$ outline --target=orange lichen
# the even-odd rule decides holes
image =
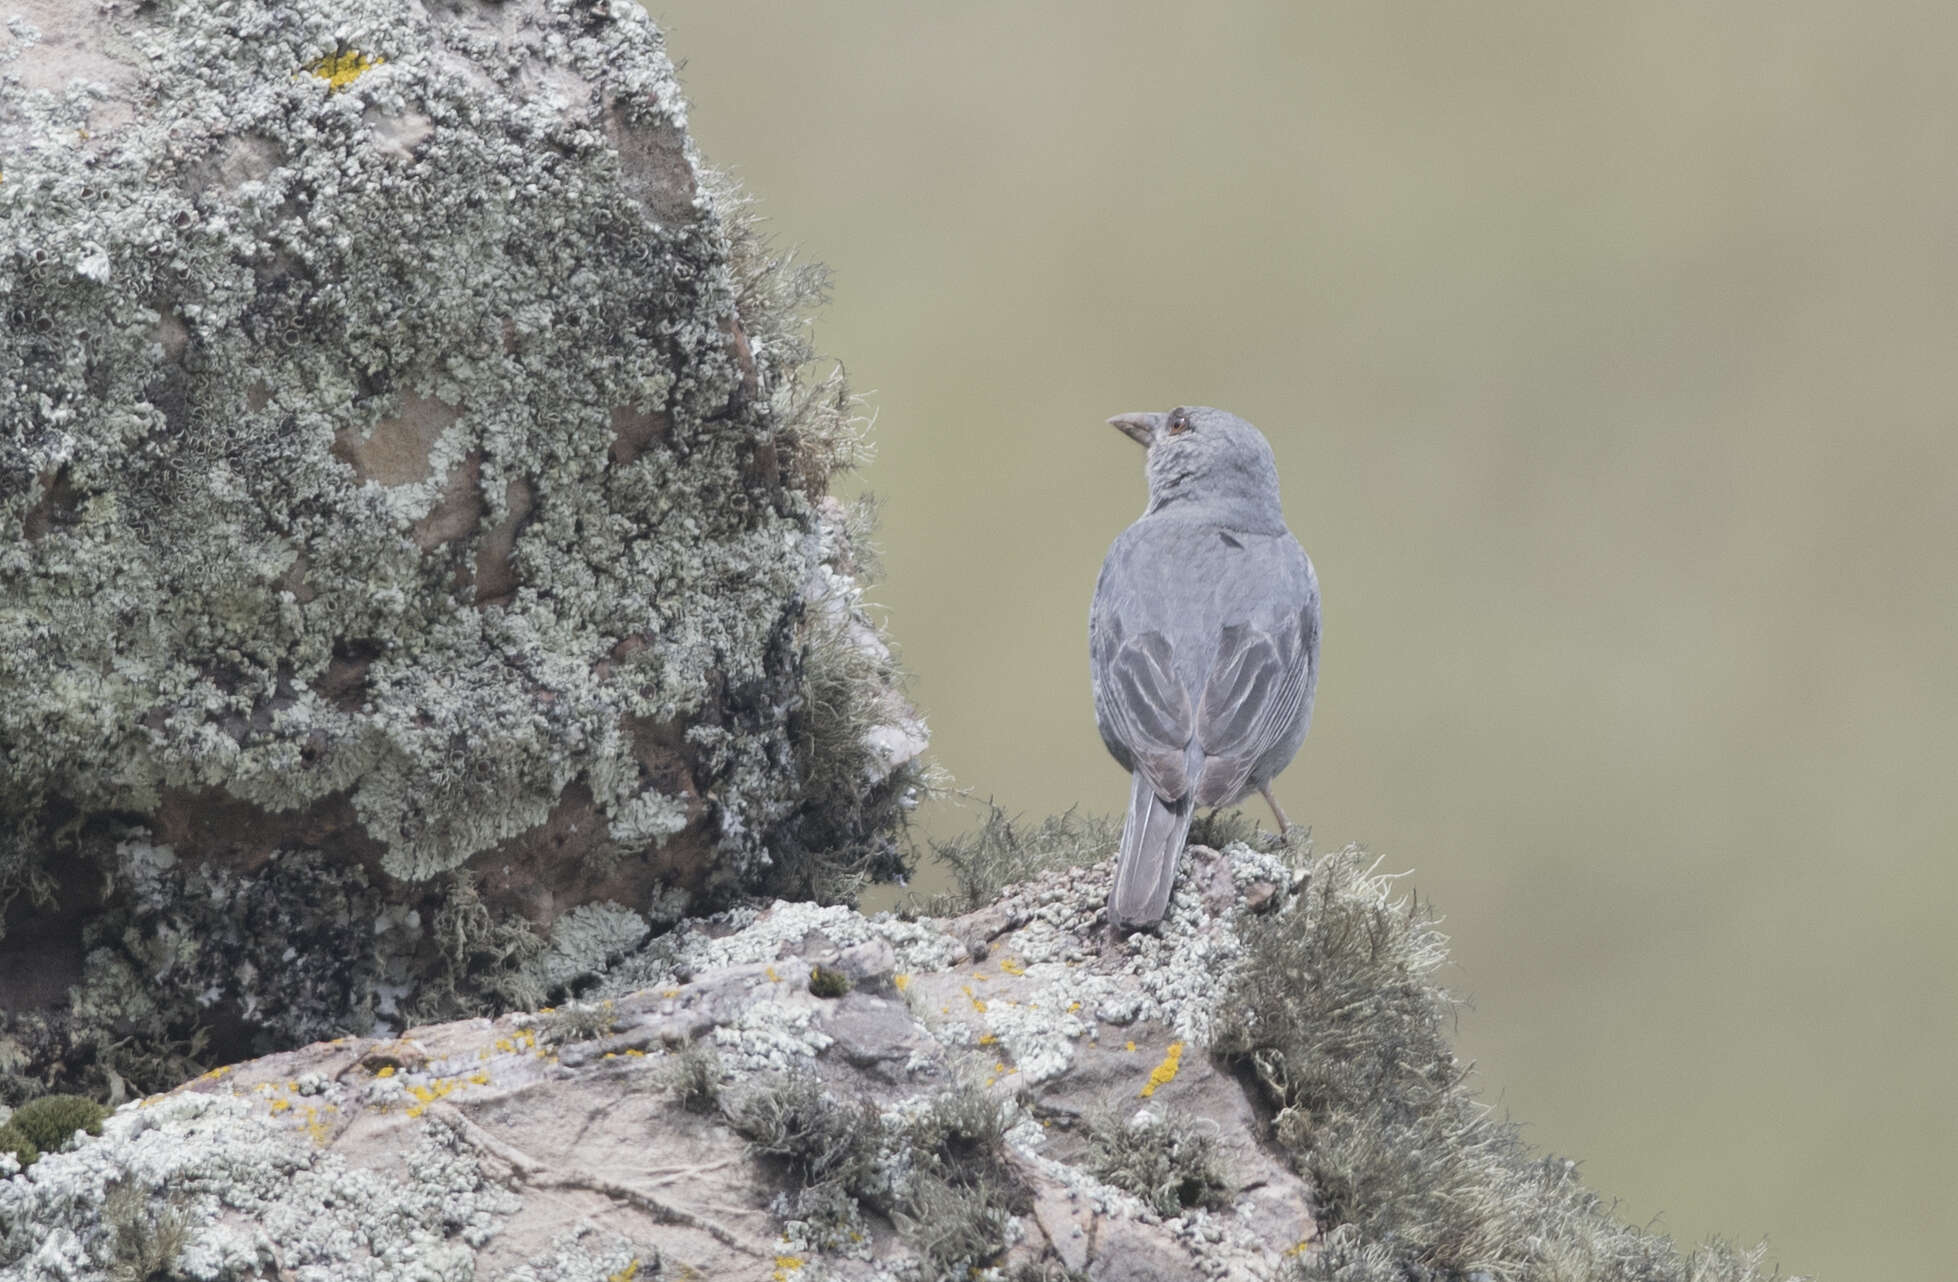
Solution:
[[[1158,1088],[1174,1080],[1179,1070],[1181,1057],[1185,1043],[1178,1041],[1170,1043],[1165,1057],[1151,1073],[1146,1083],[1139,1092],[1140,1097],[1146,1098],[1152,1096]]]

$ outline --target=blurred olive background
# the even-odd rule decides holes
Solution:
[[[835,3],[649,0],[685,70],[702,147],[761,198],[776,235],[835,268],[835,297],[816,330],[875,408],[878,456],[862,480],[885,499],[886,607],[944,766],[1012,810],[1118,809],[1127,786],[1094,734],[1085,663],[1085,611],[1105,545],[1142,507],[1141,451],[1100,423],[1110,412],[1215,403],[1259,423],[1277,450],[1290,523],[1318,564],[1326,601],[1323,673],[1313,734],[1277,791],[1322,844],[1364,841],[1445,911],[1467,1012],[1460,1033],[1488,1100],[1523,1122],[1533,1143],[1581,1159],[1592,1185],[1681,1239],[1770,1237],[1783,1266],[1832,1278],[1951,1279],[1958,1196],[1958,869],[1958,584],[1958,8],[1924,3],[1484,4]],[[975,813],[941,806],[926,826],[949,833]]]

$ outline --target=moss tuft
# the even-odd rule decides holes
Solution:
[[[1197,814],[1193,818],[1186,842],[1193,845],[1201,845],[1220,850],[1233,843],[1240,842],[1258,850],[1269,850],[1282,843],[1282,839],[1261,830],[1256,821],[1242,809],[1219,809]]]
[[[1578,1181],[1574,1162],[1532,1156],[1511,1125],[1494,1117],[1474,1097],[1447,1040],[1456,1004],[1434,979],[1446,946],[1432,916],[1352,848],[1310,858],[1308,890],[1277,913],[1243,923],[1245,958],[1218,1013],[1213,1049],[1249,1068],[1275,1108],[1274,1138],[1318,1190],[1325,1243],[1290,1262],[1293,1278],[1343,1282],[1468,1278],[1598,1279],[1602,1282],[1751,1282],[1760,1277],[1761,1252],[1738,1252],[1717,1243],[1683,1258],[1668,1238],[1617,1223],[1606,1204]]]
[[[189,1220],[181,1206],[167,1202],[160,1208],[153,1207],[151,1195],[132,1182],[125,1179],[110,1186],[102,1204],[102,1222],[111,1234],[109,1278],[114,1282],[161,1282],[173,1276],[173,1266],[189,1239]]]
[[[818,965],[812,967],[809,983],[809,992],[818,997],[832,999],[839,998],[847,994],[851,988],[850,980],[842,971]]]
[[[23,1169],[34,1164],[42,1154],[40,1148],[29,1136],[10,1121],[0,1124],[0,1152],[11,1153]]]
[[[574,1003],[558,1007],[541,1017],[533,1026],[540,1042],[548,1046],[557,1046],[583,1041],[597,1040],[615,1031],[616,1021],[610,1001],[594,1005]]]
[[[809,1074],[789,1074],[763,1081],[742,1097],[728,1118],[735,1131],[748,1139],[755,1153],[778,1161],[799,1189],[831,1184],[852,1195],[868,1187],[886,1129],[879,1114],[868,1102],[852,1106],[830,1098],[820,1081]]]
[[[686,1111],[698,1114],[714,1114],[720,1109],[724,1068],[717,1054],[708,1047],[694,1043],[675,1052],[666,1062],[662,1070],[662,1084]]]
[[[43,1152],[59,1151],[77,1131],[99,1136],[103,1119],[108,1115],[108,1110],[94,1100],[71,1094],[50,1094],[25,1102],[15,1109],[8,1124],[29,1139]]]
[[[977,829],[946,842],[931,842],[931,857],[948,868],[955,889],[932,897],[916,897],[906,906],[911,912],[929,915],[952,915],[972,911],[992,902],[1004,887],[1054,869],[1090,864],[1113,855],[1119,842],[1120,828],[1104,817],[1084,814],[1074,807],[1030,825],[1022,816],[1013,816],[988,799],[985,817]]]
[[[900,1139],[918,1169],[908,1187],[889,1210],[939,1277],[963,1276],[988,1266],[1007,1250],[1007,1227],[1014,1216],[1031,1209],[1030,1194],[1006,1160],[1006,1121],[1001,1105],[976,1084],[968,1082],[934,1097],[927,1109],[905,1126]]]
[[[1099,1179],[1138,1197],[1167,1219],[1195,1207],[1218,1208],[1228,1205],[1231,1186],[1216,1137],[1192,1119],[1176,1114],[1161,1116],[1147,1112],[1128,1119],[1106,1110],[1089,1114],[1085,1120],[1089,1151],[1085,1165]]]

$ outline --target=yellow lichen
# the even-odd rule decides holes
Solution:
[[[394,1065],[384,1065],[376,1071],[375,1076],[379,1078],[385,1078],[393,1076],[397,1070]]]
[[[407,1116],[416,1117],[425,1112],[428,1106],[458,1089],[462,1084],[461,1079],[449,1078],[439,1078],[426,1085],[410,1085],[407,1092],[419,1102],[406,1109]]]
[[[327,56],[310,65],[307,70],[328,83],[329,92],[336,92],[344,88],[369,70],[384,63],[385,59],[351,51],[346,51]]]
[[[318,1109],[308,1104],[303,1110],[302,1128],[309,1134],[315,1147],[325,1148],[329,1140],[328,1130],[325,1123],[320,1117]],[[338,1111],[336,1106],[328,1105],[325,1111],[332,1112]]]
[[[793,1274],[804,1268],[805,1262],[802,1258],[788,1255],[778,1255],[775,1259],[775,1267],[773,1275],[773,1282],[785,1282]]]
[[[633,1257],[624,1267],[608,1275],[607,1282],[633,1282],[638,1272],[639,1264],[637,1257]]]
[[[1125,1051],[1132,1054],[1137,1048],[1137,1044],[1132,1040],[1128,1040],[1125,1044]]]
[[[275,1115],[292,1108],[291,1101],[281,1098],[272,1100],[269,1105],[269,1111]]]
[[[988,1009],[986,1001],[975,996],[970,985],[963,985],[962,990],[968,998],[976,1011],[983,1013]]]
[[[1026,965],[1017,959],[1009,957],[1001,960],[999,964],[1001,970],[1012,975],[1024,975],[1026,971]]]
[[[902,973],[894,974],[893,982],[897,990],[901,993],[907,990],[912,978],[908,974]]]
[[[1169,1045],[1165,1058],[1152,1071],[1146,1083],[1139,1092],[1140,1097],[1146,1098],[1152,1096],[1158,1087],[1165,1085],[1174,1080],[1179,1070],[1181,1056],[1185,1044],[1179,1040]],[[1133,1042],[1129,1046],[1133,1050]]]

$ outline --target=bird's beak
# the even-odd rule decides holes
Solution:
[[[1159,413],[1123,413],[1109,418],[1106,422],[1146,448],[1152,444],[1158,427],[1164,416]]]

